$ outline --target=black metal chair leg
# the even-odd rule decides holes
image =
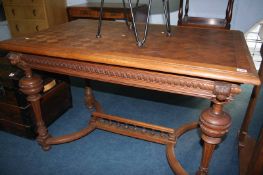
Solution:
[[[99,19],[98,30],[96,36],[98,38],[102,37],[101,36],[101,28],[102,24],[103,12],[104,0],[101,0],[100,14]]]
[[[131,29],[132,27],[132,26],[129,22],[128,15],[127,14],[128,12],[126,6],[125,0],[122,0],[123,6],[123,11],[124,9],[123,13],[124,11],[125,22],[128,28]]]
[[[163,0],[164,15],[165,16],[166,28],[166,34],[167,36],[171,36],[171,32],[170,17],[170,11],[169,4],[169,0]]]
[[[142,47],[146,41],[147,36],[148,32],[149,18],[151,10],[151,8],[152,0],[149,0],[148,7],[148,11],[147,18],[144,31],[144,35],[142,40],[140,40],[138,34],[137,27],[134,14],[132,6],[131,0],[128,0],[129,5],[131,13],[132,19],[132,24],[134,32],[135,39],[137,43],[138,48],[139,47]]]
[[[130,27],[128,28],[132,28],[135,38],[136,42],[138,47],[142,47],[145,43],[147,38],[148,31],[149,21],[151,10],[152,0],[149,0],[148,5],[148,9],[146,23],[144,29],[144,34],[142,39],[139,38],[136,22],[135,17],[135,13],[133,10],[132,4],[131,0],[128,0],[128,2],[132,18],[131,25],[128,22],[128,17],[126,11],[126,9],[125,0],[122,0],[123,4],[124,12],[126,19],[127,17],[126,24],[128,26]],[[171,34],[170,15],[169,2],[169,1],[170,0],[163,0],[164,16],[165,16],[166,24],[166,32],[167,36],[170,36]],[[103,12],[104,0],[101,0],[100,15],[99,20],[98,29],[96,37],[99,38],[101,37],[101,30],[102,24]],[[137,8],[139,4],[139,0],[137,0],[136,5]]]

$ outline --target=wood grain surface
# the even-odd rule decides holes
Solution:
[[[73,59],[91,62],[115,65],[149,70],[211,79],[220,80],[238,83],[247,83],[256,85],[261,84],[259,80],[242,32],[238,31],[229,31],[193,28],[172,27],[172,37],[166,37],[164,32],[166,27],[158,25],[151,25],[148,38],[146,44],[143,48],[138,48],[135,43],[133,32],[123,23],[104,21],[102,29],[102,38],[99,39],[95,37],[97,29],[97,21],[81,19],[55,27],[49,29],[44,31],[22,37],[0,42],[0,48],[6,50],[16,52],[59,57],[66,59]]]

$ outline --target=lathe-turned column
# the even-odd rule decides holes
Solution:
[[[52,147],[50,145],[46,143],[46,141],[49,137],[48,131],[42,118],[42,116],[40,104],[40,100],[41,96],[40,93],[43,89],[43,82],[41,78],[33,75],[30,67],[22,60],[21,59],[19,54],[9,54],[9,58],[12,64],[13,64],[24,70],[25,74],[25,76],[19,81],[19,85],[20,89],[23,93],[27,95],[27,100],[30,102],[33,109],[35,118],[37,133],[38,134],[37,139],[38,143],[41,145],[43,150],[48,150]]]
[[[197,175],[207,175],[208,173],[208,169],[210,161],[212,157],[213,152],[217,144],[221,142],[222,138],[228,131],[231,124],[231,119],[230,115],[223,111],[223,105],[229,101],[227,100],[230,95],[231,91],[231,85],[224,83],[219,82],[215,84],[215,89],[214,91],[215,97],[212,101],[212,103],[211,107],[203,111],[200,117],[199,123],[201,131],[202,131],[201,137],[204,142],[201,162]]]

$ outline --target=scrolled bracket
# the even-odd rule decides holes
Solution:
[[[41,96],[40,96],[39,92],[41,92],[43,88],[42,80],[40,77],[32,75],[32,71],[30,67],[22,58],[23,54],[17,53],[9,53],[7,57],[8,57],[11,63],[12,64],[18,67],[23,70],[24,70],[25,74],[25,77],[21,78],[19,82],[20,89],[24,94],[28,95],[27,99],[31,102],[31,101],[35,101],[39,100]]]
[[[233,96],[234,96],[240,93],[241,91],[241,89],[239,85],[235,84],[227,83],[228,82],[215,81],[214,83],[214,87],[212,91],[213,95],[214,93],[214,98],[212,98],[212,101],[215,103],[219,104],[224,104],[229,102],[233,100]]]
[[[215,84],[213,92],[216,98],[214,99],[219,101],[221,102],[226,101],[231,94],[231,84],[223,82],[221,82],[217,81],[216,83],[215,81]]]
[[[28,64],[24,61],[22,59],[22,54],[20,53],[9,53],[7,56],[10,61],[11,64],[15,65],[21,69],[24,70],[25,74],[25,75],[27,78],[31,78],[32,77],[32,73],[31,69]]]

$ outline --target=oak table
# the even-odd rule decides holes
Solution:
[[[100,129],[148,141],[166,145],[166,153],[169,164],[174,173],[181,175],[188,174],[177,160],[173,150],[177,139],[184,133],[199,126],[202,132],[201,137],[204,142],[203,151],[200,167],[197,174],[201,175],[208,174],[208,166],[216,145],[220,143],[222,138],[228,131],[231,124],[231,116],[223,111],[223,106],[241,92],[240,84],[260,85],[260,81],[254,66],[242,32],[178,27],[172,27],[172,36],[167,37],[163,31],[166,27],[155,25],[150,26],[148,39],[144,47],[138,48],[134,43],[133,33],[122,23],[110,22],[104,22],[102,38],[96,38],[97,21],[81,19],[39,32],[22,37],[0,42],[0,48],[10,52],[9,57],[11,63],[25,70],[25,77],[20,80],[20,88],[22,92],[28,95],[27,99],[31,102],[37,123],[38,142],[44,150],[49,150],[51,145],[69,142],[81,138],[96,129]],[[33,75],[31,69],[35,69],[84,78],[88,80],[94,80],[155,90],[162,92],[168,92],[209,99],[213,103],[201,113],[199,121],[190,123],[174,129],[122,118],[104,113],[102,108],[93,96],[91,87],[87,84],[85,95],[87,107],[93,110],[90,122],[87,127],[78,132],[63,136],[55,137],[50,135],[42,119],[39,101],[40,97],[39,93],[43,87],[41,78]]]

